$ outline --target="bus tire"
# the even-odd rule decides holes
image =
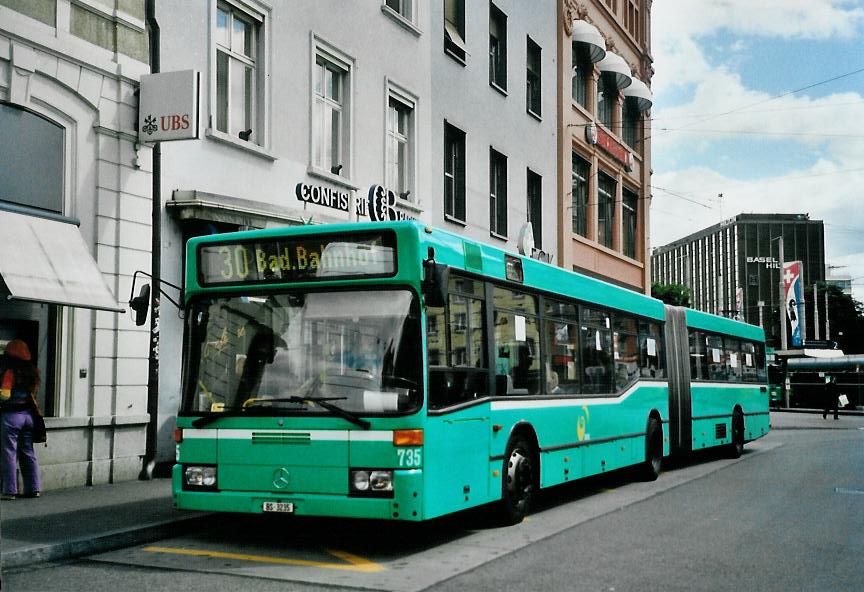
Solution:
[[[655,481],[659,476],[662,468],[663,448],[663,436],[662,427],[660,421],[654,417],[650,417],[648,423],[646,432],[645,449],[645,460],[641,468],[641,475],[644,481]]]
[[[743,414],[740,409],[736,408],[732,417],[732,441],[727,449],[729,458],[736,459],[742,457],[745,441],[745,427]]]
[[[523,435],[515,435],[508,444],[503,464],[502,481],[502,498],[500,504],[500,513],[501,521],[506,525],[514,525],[520,523],[528,513],[533,502],[538,482],[537,476],[538,472],[534,447],[530,440]]]

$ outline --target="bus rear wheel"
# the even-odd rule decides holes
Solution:
[[[739,409],[737,409],[733,412],[732,421],[732,441],[727,450],[730,458],[736,459],[742,457],[744,446],[744,431],[745,433],[744,419],[743,415]]]
[[[537,470],[533,445],[523,436],[517,436],[508,443],[504,459],[502,481],[501,519],[505,525],[514,525],[520,523],[528,513],[536,493],[537,475]]]
[[[642,476],[645,481],[654,481],[659,477],[662,465],[663,449],[663,436],[661,424],[655,417],[649,419],[646,432],[645,451],[645,460],[642,466],[641,471]]]

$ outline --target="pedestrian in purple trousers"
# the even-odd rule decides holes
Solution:
[[[9,342],[6,346],[4,354],[0,359],[0,493],[0,499],[12,500],[18,497],[38,497],[41,486],[38,462],[33,446],[34,424],[34,414],[39,412],[34,396],[41,383],[38,370],[31,360],[31,355],[27,345],[23,340],[16,339]],[[19,460],[23,482],[24,491],[22,496],[18,496],[17,471]]]
[[[0,462],[2,466],[2,492],[4,496],[14,496],[18,494],[16,469],[19,460],[25,497],[35,497],[39,492],[41,487],[38,463],[33,444],[33,417],[29,409],[11,412],[3,412],[0,416],[0,443],[2,443],[2,458]]]

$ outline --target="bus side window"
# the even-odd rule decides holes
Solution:
[[[756,367],[755,345],[750,342],[741,342],[742,373],[744,382],[758,382],[758,371]]]
[[[742,379],[742,359],[740,342],[736,339],[728,338],[724,338],[724,345],[727,365],[726,372],[727,380],[731,382],[740,382]]]
[[[705,357],[705,350],[700,332],[693,330],[689,330],[689,337],[690,360],[691,376],[691,380],[702,380],[707,378],[703,368]]]
[[[429,368],[429,409],[440,409],[477,398],[484,397],[488,394],[488,368],[485,342],[485,308],[483,299],[484,287],[482,283],[451,274],[449,287],[450,291],[446,307],[427,307],[427,360]]]
[[[708,356],[708,379],[714,381],[723,381],[727,380],[726,361],[723,346],[723,341],[722,337],[714,335],[706,335],[705,339]]]
[[[540,355],[539,349],[540,337],[537,315],[537,303],[533,296],[504,288],[493,287],[495,308],[494,313],[495,375],[505,377],[507,391],[499,391],[495,394],[522,395],[538,395],[542,390]]]
[[[755,357],[756,361],[755,363],[757,371],[757,382],[764,384],[768,379],[766,371],[766,365],[765,346],[761,343],[757,343],[755,346]]]
[[[645,378],[665,378],[666,374],[664,344],[662,336],[662,327],[658,324],[640,320],[639,323],[639,363],[641,376]]]

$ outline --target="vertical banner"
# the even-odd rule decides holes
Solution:
[[[802,301],[802,280],[801,276],[802,268],[802,261],[784,262],[783,277],[785,292],[785,302],[786,314],[790,324],[791,330],[791,336],[790,345],[794,347],[803,347],[803,328],[800,316],[800,304]]]
[[[736,287],[736,308],[735,319],[741,321],[745,319],[744,308],[744,291],[742,287]]]

